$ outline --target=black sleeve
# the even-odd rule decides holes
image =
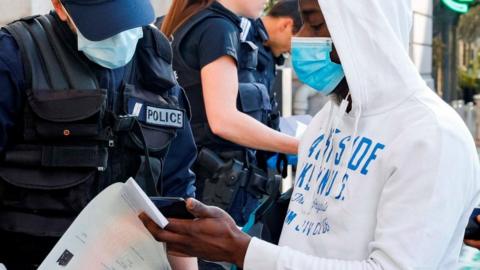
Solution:
[[[17,120],[21,119],[21,115],[24,99],[24,83],[23,66],[21,59],[20,52],[16,42],[10,35],[5,32],[0,30],[0,153],[3,151],[12,135],[17,125]]]
[[[195,197],[195,174],[190,169],[196,159],[197,150],[188,117],[188,113],[185,113],[183,120],[185,124],[183,128],[177,130],[177,135],[171,144],[165,161],[165,165],[163,173],[164,189],[164,195],[171,197],[185,197],[183,198]],[[180,105],[188,112],[188,102],[183,94],[181,89],[178,87],[171,90],[177,93],[175,93],[179,100]]]
[[[231,56],[236,62],[238,58],[237,55],[239,44],[239,30],[233,23],[225,19],[219,18],[212,18],[207,20],[202,24],[200,35],[198,42],[198,48],[197,52],[200,69],[223,56]]]

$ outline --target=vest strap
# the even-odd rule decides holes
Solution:
[[[48,167],[79,168],[97,168],[100,170],[107,167],[108,151],[106,147],[94,146],[46,146],[32,147],[30,146],[24,149],[20,146],[14,150],[5,152],[4,162],[21,165],[26,165]]]

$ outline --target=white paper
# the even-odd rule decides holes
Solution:
[[[146,212],[159,226],[163,227],[167,225],[166,219],[138,186],[132,178],[125,183],[116,183],[106,189],[87,205],[40,266],[38,270],[87,270],[171,270],[167,258],[165,246],[154,239],[137,216],[142,212]]]
[[[285,117],[286,118],[282,117],[280,119],[280,130],[281,132],[297,138],[301,138],[301,137],[306,130],[308,126],[312,119],[313,118],[309,115],[293,115],[295,116]]]

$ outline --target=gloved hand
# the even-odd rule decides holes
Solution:
[[[284,179],[287,175],[287,169],[288,165],[296,166],[298,161],[298,156],[296,155],[276,154],[267,160],[267,164],[269,168],[274,169],[276,169],[282,176]]]

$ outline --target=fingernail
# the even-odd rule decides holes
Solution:
[[[191,198],[187,200],[187,204],[186,205],[188,209],[193,209],[195,206],[195,200]]]

